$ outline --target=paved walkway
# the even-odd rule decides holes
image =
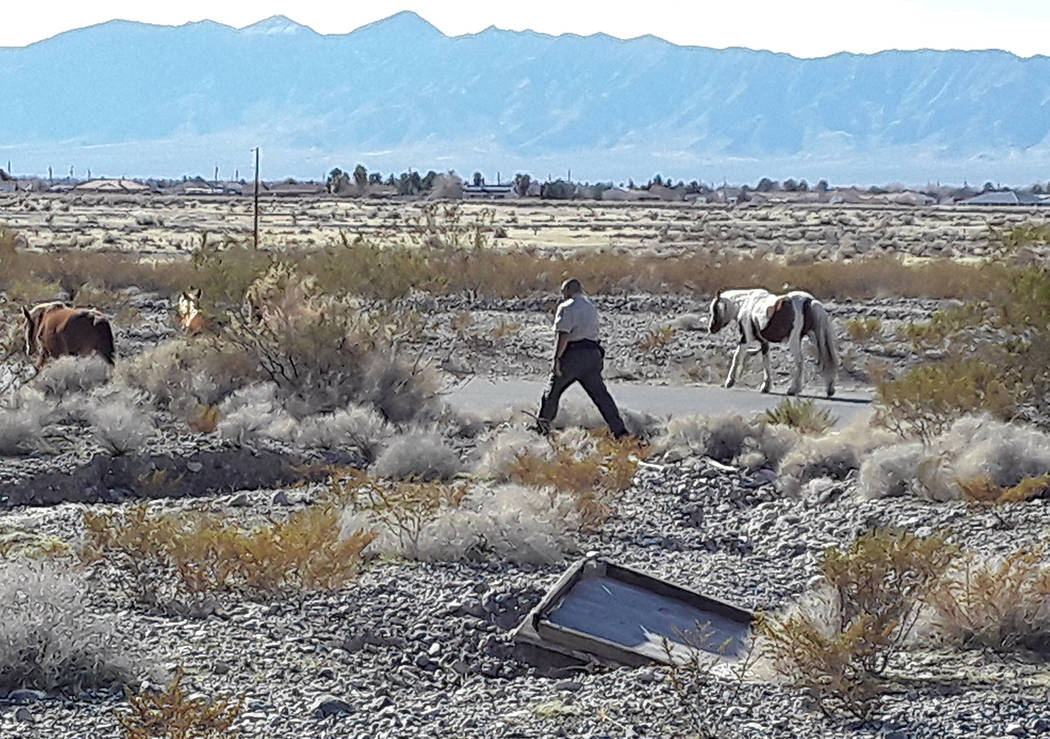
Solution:
[[[660,416],[707,415],[734,412],[750,413],[763,411],[779,404],[785,396],[781,394],[762,394],[754,390],[739,388],[727,389],[711,386],[668,386],[627,383],[609,383],[609,389],[619,406]],[[542,381],[517,379],[497,380],[475,377],[445,397],[452,405],[462,410],[485,413],[512,406],[538,406],[545,385]],[[819,407],[829,407],[841,427],[872,413],[871,397],[862,393],[846,392],[830,400],[823,397],[811,396]],[[573,398],[590,402],[578,383],[563,394],[563,401]]]

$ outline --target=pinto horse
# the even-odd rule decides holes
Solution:
[[[710,307],[710,331],[713,335],[734,321],[740,330],[740,339],[724,386],[728,388],[735,384],[745,360],[745,346],[756,341],[761,345],[747,354],[762,353],[764,376],[761,392],[769,392],[772,384],[769,355],[770,344],[787,340],[795,363],[792,381],[786,394],[795,395],[800,392],[802,383],[802,336],[809,336],[816,346],[818,368],[824,380],[828,397],[834,396],[838,362],[838,355],[832,323],[825,307],[808,292],[793,291],[783,295],[776,295],[760,288],[722,291],[712,300]]]
[[[197,335],[204,331],[205,325],[205,317],[199,305],[203,291],[199,288],[192,292],[181,291],[177,305],[176,312],[179,327],[188,335]]]
[[[39,348],[40,356],[39,366],[43,366],[49,359],[65,355],[82,356],[97,353],[112,366],[115,351],[112,331],[109,320],[99,312],[92,309],[71,307],[57,301],[35,305],[32,309],[22,308],[25,321],[25,348],[27,356],[33,356]]]

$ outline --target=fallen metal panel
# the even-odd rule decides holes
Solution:
[[[515,639],[524,644],[581,661],[633,666],[670,662],[664,644],[665,636],[671,647],[671,660],[681,661],[698,648],[722,662],[734,662],[747,650],[753,613],[635,570],[596,558],[589,558],[574,563],[530,613],[514,633]]]

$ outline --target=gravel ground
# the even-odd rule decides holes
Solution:
[[[115,618],[121,629],[168,668],[183,665],[189,689],[207,695],[245,695],[245,708],[237,724],[245,736],[364,737],[623,737],[696,735],[700,728],[686,713],[663,670],[654,667],[544,674],[517,653],[508,635],[575,556],[591,551],[747,608],[766,611],[787,606],[813,583],[823,547],[847,543],[872,527],[897,526],[925,535],[946,529],[957,543],[984,553],[1003,553],[1050,539],[1050,500],[1037,500],[993,511],[905,498],[860,502],[853,479],[808,487],[800,498],[779,493],[772,470],[734,471],[698,457],[641,469],[614,516],[599,534],[580,535],[564,563],[529,568],[503,562],[421,563],[379,558],[365,568],[358,581],[339,591],[262,603],[224,594],[203,619],[152,614],[132,599],[105,567],[90,571],[91,609]],[[894,665],[895,687],[883,698],[878,721],[864,723],[823,716],[797,691],[761,681],[738,686],[716,678],[704,687],[701,713],[726,717],[720,737],[1024,737],[1050,733],[1047,663],[1031,656],[915,650]],[[426,326],[409,347],[457,374],[537,377],[547,372],[552,301],[471,302],[461,298],[402,300],[394,308],[426,311]],[[706,301],[676,297],[598,297],[606,327],[611,375],[661,383],[721,380],[734,338],[706,334]],[[284,515],[318,498],[318,487],[291,487],[278,473],[301,460],[282,448],[233,449],[182,431],[157,437],[144,458],[198,459],[209,452],[216,468],[241,470],[242,484],[192,490],[199,497],[161,498],[152,504],[170,510],[207,509],[251,522]],[[0,737],[116,737],[115,710],[127,704],[119,693],[94,692],[71,697],[21,691],[0,700]],[[899,341],[848,341],[844,326],[850,317],[879,317],[888,337],[902,324],[927,317],[938,305],[927,301],[874,300],[832,304],[846,361],[843,388],[870,388],[864,369],[871,360],[886,361],[897,370],[916,360]],[[117,510],[132,505],[124,489],[108,487],[102,475],[95,502],[26,507],[10,496],[0,525],[78,542],[83,534],[83,510]],[[0,460],[0,485],[14,490],[50,474],[74,480],[99,450],[65,437],[48,453]],[[173,334],[164,301],[140,293],[132,298],[140,319],[117,333],[123,357]],[[636,344],[656,326],[679,327],[667,349],[641,354]],[[93,463],[132,474],[138,469],[133,461]],[[473,320],[458,331],[454,319],[468,309]],[[773,358],[782,378],[788,365],[780,352]]]
[[[149,615],[100,570],[93,575],[92,608],[114,615],[124,631],[170,666],[183,665],[191,688],[206,695],[246,695],[246,708],[238,723],[246,735],[534,737],[561,736],[687,736],[695,732],[661,668],[635,668],[544,676],[517,655],[508,634],[563,570],[563,565],[522,567],[501,563],[419,563],[379,560],[368,566],[355,584],[336,592],[268,604],[223,596],[215,613],[202,620]],[[994,512],[969,510],[963,503],[935,504],[908,498],[858,503],[849,480],[810,497],[786,498],[777,491],[768,470],[730,472],[703,459],[688,459],[656,469],[642,469],[615,516],[598,535],[580,536],[578,546],[751,609],[777,609],[794,600],[815,577],[819,553],[829,544],[844,544],[873,526],[900,526],[921,534],[951,529],[957,542],[984,552],[1008,552],[1023,544],[1035,545],[1050,536],[1050,501],[1039,500]],[[864,723],[825,718],[793,690],[761,682],[747,684],[732,703],[733,684],[716,680],[704,688],[704,705],[712,717],[728,711],[723,735],[754,737],[957,737],[1036,736],[1050,731],[1046,702],[1050,672],[1045,663],[1020,656],[917,651],[902,658],[896,671],[909,679],[884,697],[879,721]],[[93,693],[78,700],[18,695],[0,713],[3,736],[114,736],[114,710],[124,702],[117,696]],[[218,509],[235,517],[258,519],[283,514],[314,499],[316,489],[296,489],[160,502],[166,509]],[[5,523],[74,541],[80,537],[82,504],[62,504],[8,512]]]

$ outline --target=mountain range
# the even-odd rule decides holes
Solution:
[[[983,180],[1022,184],[1050,178],[1050,57],[1021,58],[1002,51],[888,51],[870,55],[843,53],[813,60],[764,51],[678,46],[655,37],[555,36],[490,28],[476,34],[448,37],[414,13],[404,12],[343,35],[321,35],[280,15],[239,30],[207,20],[176,27],[116,21],[64,33],[26,47],[0,48],[0,168],[9,160],[15,173],[68,173],[119,176],[173,176],[191,174],[250,177],[254,146],[261,147],[264,177],[323,177],[328,170],[362,163],[371,171],[435,170],[482,171],[490,181],[524,170],[537,177],[624,181],[653,175],[706,182],[752,181],[760,177],[830,179],[833,184]]]

